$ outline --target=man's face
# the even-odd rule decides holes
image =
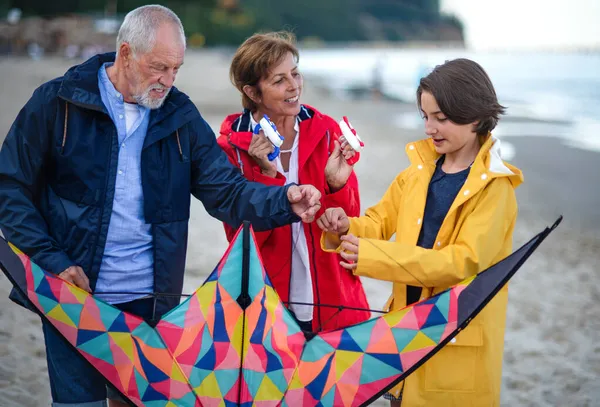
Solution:
[[[152,109],[157,109],[161,107],[169,92],[174,82],[179,69],[183,63],[185,48],[176,26],[164,23],[157,29],[154,46],[149,52],[131,56],[130,63],[127,68],[126,76],[129,81],[131,97],[140,105]]]

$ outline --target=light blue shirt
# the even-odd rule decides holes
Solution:
[[[141,154],[149,123],[150,109],[137,105],[128,107],[138,109],[137,121],[126,126],[126,107],[122,96],[115,88],[109,79],[106,70],[113,63],[107,63],[100,68],[98,74],[98,83],[102,100],[118,132],[119,150],[114,199],[106,243],[96,287],[97,297],[109,303],[121,303],[130,301],[144,296],[139,294],[100,294],[110,292],[123,292],[152,293],[154,288],[153,257],[153,243],[151,225],[145,223],[143,208],[144,201],[141,177]]]

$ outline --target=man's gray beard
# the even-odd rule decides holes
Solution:
[[[151,86],[141,95],[134,96],[134,100],[135,100],[137,104],[147,108],[153,110],[160,108],[163,104],[167,96],[169,95],[171,88],[167,90],[162,98],[157,99],[150,97],[150,93],[153,89],[157,89],[156,86]],[[165,88],[158,88],[159,89],[167,89]]]

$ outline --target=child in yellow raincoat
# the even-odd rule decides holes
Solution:
[[[491,134],[505,108],[498,103],[494,88],[486,72],[474,61],[458,58],[437,67],[421,81],[417,91],[417,102],[424,120],[427,139],[408,144],[406,149],[411,165],[397,176],[379,203],[367,210],[364,216],[349,219],[341,208],[329,208],[317,221],[323,232],[321,243],[324,249],[340,251],[342,266],[357,275],[394,282],[393,293],[388,304],[388,311],[396,310],[436,294],[459,282],[484,270],[512,253],[512,236],[517,214],[515,189],[523,180],[519,170],[501,160],[499,142]],[[491,407],[500,405],[501,374],[508,290],[505,286],[464,331],[404,381],[385,395],[393,406],[429,406]],[[388,241],[395,234],[395,241]]]

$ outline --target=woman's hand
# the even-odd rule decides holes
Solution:
[[[334,140],[334,149],[327,162],[325,169],[326,180],[332,192],[334,192],[340,189],[345,185],[353,170],[353,166],[348,164],[347,160],[355,155],[355,151],[351,147],[345,138],[343,136],[338,140]]]
[[[348,270],[353,270],[357,268],[358,257],[359,251],[359,239],[355,236],[351,234],[341,236],[342,243],[341,244],[342,252],[341,250],[340,255],[345,261],[340,261],[340,265],[344,268]]]
[[[264,134],[261,129],[259,133],[253,136],[248,151],[249,156],[258,164],[263,174],[273,178],[277,177],[277,168],[275,162],[268,159],[268,155],[275,150],[272,144]]]

